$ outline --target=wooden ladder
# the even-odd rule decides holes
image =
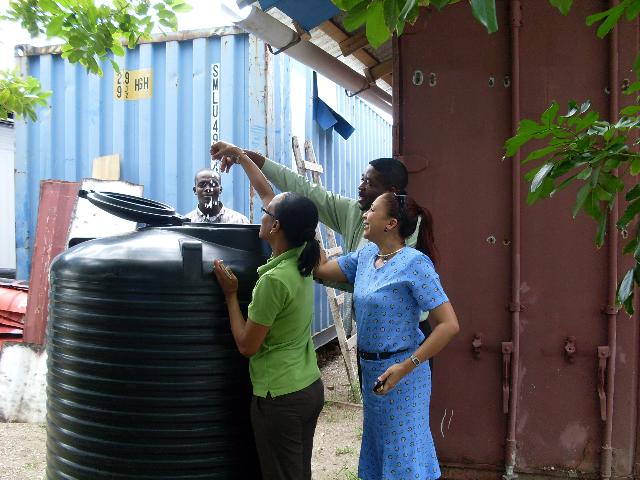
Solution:
[[[325,286],[331,313],[333,317],[340,348],[354,400],[359,404],[361,401],[359,381],[356,371],[354,371],[349,348],[355,337],[347,339],[340,307],[345,301],[345,292],[337,294],[334,288]],[[299,174],[306,177],[306,172],[311,172],[311,178],[314,184],[322,186],[321,175],[324,171],[323,167],[317,162],[312,143],[307,140],[304,145],[306,161],[302,158],[297,137],[292,136],[292,147],[297,169]],[[316,230],[316,238],[325,250],[328,259],[339,256],[343,252],[342,247],[337,245],[335,231],[325,226],[327,241],[325,246],[319,224]]]

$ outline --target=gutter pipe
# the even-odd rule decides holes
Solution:
[[[516,433],[516,427],[519,386],[520,321],[521,301],[520,293],[521,273],[521,161],[520,151],[514,155],[512,166],[512,293],[510,306],[512,334],[511,345],[511,380],[508,410],[508,418],[507,437],[505,443],[505,471],[502,480],[512,480],[518,477],[515,471],[517,450]],[[520,108],[520,65],[519,36],[522,19],[520,0],[511,0],[510,5],[512,104],[512,135],[516,134],[521,115]]]
[[[609,358],[607,360],[606,380],[607,384],[606,395],[606,416],[601,457],[601,479],[608,480],[612,475],[612,436],[613,422],[617,335],[617,319],[618,309],[616,305],[617,274],[618,233],[616,227],[616,223],[618,216],[618,205],[617,198],[609,214],[608,237],[608,280],[607,305],[604,312],[607,318]],[[610,34],[609,87],[610,94],[609,111],[609,118],[611,123],[617,122],[619,113],[619,80],[618,27],[614,27]],[[610,0],[609,5],[611,9],[619,4],[619,0]],[[617,175],[617,168],[612,174]]]
[[[355,72],[349,67],[309,41],[301,40],[299,34],[271,16],[256,7],[252,7],[251,11],[247,17],[234,22],[237,26],[261,39],[275,49],[285,49],[288,55],[352,92],[359,92],[356,94],[392,116],[392,97],[374,84],[369,85],[368,80],[363,76]]]

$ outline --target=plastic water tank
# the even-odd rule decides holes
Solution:
[[[92,240],[78,245],[59,255],[50,270],[50,315],[48,324],[47,479],[259,479],[260,473],[249,416],[251,389],[247,360],[238,353],[230,331],[227,310],[223,296],[212,273],[212,260],[222,257],[238,276],[241,288],[239,299],[245,312],[257,277],[256,268],[265,262],[267,252],[255,225],[226,225],[188,224],[181,226],[148,227],[127,235]],[[140,220],[136,214],[117,215]]]

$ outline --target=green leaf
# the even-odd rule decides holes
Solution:
[[[624,246],[623,250],[623,254],[628,254],[634,252],[635,252],[639,244],[638,239],[637,237],[631,240]]]
[[[514,155],[522,146],[533,138],[533,135],[545,129],[545,127],[540,125],[536,122],[531,120],[525,119],[520,122],[516,135],[508,139],[505,144],[506,155],[510,157]]]
[[[48,38],[57,37],[62,33],[62,29],[66,18],[64,15],[58,15],[60,16],[53,17],[50,21],[46,28],[46,34]]]
[[[549,127],[555,118],[559,110],[559,105],[557,102],[553,102],[551,106],[542,114],[541,119],[541,124]]]
[[[531,184],[530,191],[536,191],[542,182],[549,173],[554,166],[554,162],[548,162],[542,166],[533,179]]]
[[[584,113],[590,108],[591,104],[590,100],[586,100],[588,101],[583,102],[581,106],[580,107],[580,114],[582,114]]]
[[[470,0],[474,17],[487,29],[488,33],[495,33],[498,29],[495,0]]]
[[[60,11],[59,7],[54,0],[38,0],[37,4],[40,8],[44,10],[52,13],[56,13]]]
[[[599,184],[607,191],[611,193],[616,193],[622,191],[624,188],[624,184],[622,180],[615,176],[611,174],[602,172],[599,178]]]
[[[636,248],[634,250],[633,257],[634,255],[634,259],[638,264],[640,261],[640,247],[639,249],[637,245]],[[637,276],[638,270],[636,270],[636,276],[635,274],[636,280],[637,283]],[[636,243],[637,241],[637,236],[636,238]]]
[[[624,304],[627,300],[633,293],[634,277],[634,268],[628,270],[618,287],[617,294],[617,299],[620,304]]]
[[[115,72],[118,73],[120,72],[120,68],[118,64],[114,59],[110,58],[109,60]]]
[[[86,37],[82,36],[79,34],[74,34],[69,37],[68,42],[71,46],[76,47],[76,48],[85,46],[86,42]]]
[[[373,48],[377,48],[390,38],[391,33],[390,32],[386,25],[384,15],[384,8],[381,1],[377,1],[371,5],[368,10],[368,15],[366,23],[366,35],[369,42]]]
[[[572,4],[573,0],[550,0],[550,4],[555,7],[564,15],[568,15],[570,9]]]
[[[636,56],[635,61],[634,59],[633,69],[637,76],[640,77],[640,54],[639,52]],[[636,82],[636,83],[640,83],[640,82]]]
[[[333,3],[340,9],[345,11],[350,10],[355,6],[363,1],[364,0],[332,0]]]
[[[626,6],[626,16],[627,20],[631,21],[635,19],[640,13],[640,1],[636,1]]]
[[[173,7],[173,10],[178,13],[186,13],[191,11],[192,10],[192,6],[188,4],[184,3],[183,3]]]
[[[399,20],[401,21],[405,21],[409,15],[409,14],[416,4],[416,0],[404,0],[405,2],[403,7],[400,13]]]
[[[610,9],[610,13],[606,19],[600,25],[597,30],[597,34],[599,38],[604,38],[614,27],[624,12],[624,5],[620,4]]]
[[[530,153],[522,162],[524,164],[528,163],[528,162],[542,158],[548,155],[553,152],[557,151],[559,147],[557,146],[548,146],[541,149],[535,150]]]
[[[598,112],[591,111],[577,121],[574,128],[575,128],[576,134],[584,130],[589,128],[598,120],[599,116]]]
[[[588,167],[583,170],[577,175],[577,178],[581,180],[585,180],[591,176],[593,169],[590,167]]]
[[[640,184],[636,184],[630,191],[626,193],[625,198],[628,201],[630,201],[639,197],[640,197]]]
[[[366,22],[368,14],[367,12],[368,2],[362,1],[354,7],[350,9],[346,15],[343,20],[343,25],[348,32],[354,31],[360,27]]]
[[[595,23],[602,20],[608,16],[610,14],[610,10],[606,10],[606,11],[599,12],[591,15],[587,17],[586,22],[586,26],[591,26]]]
[[[114,41],[111,47],[112,52],[117,56],[124,56],[125,54],[125,50],[123,46],[121,45],[119,41]]]
[[[385,24],[390,31],[392,31],[396,29],[399,13],[396,0],[384,0],[383,4],[384,12]]]
[[[607,222],[608,216],[603,214],[598,223],[598,225],[595,242],[597,247],[600,248],[604,243],[605,236],[606,232]]]
[[[583,206],[587,198],[592,190],[590,183],[586,183],[578,192],[576,202],[573,208],[572,214],[574,219],[577,215],[577,214]]]
[[[438,10],[442,10],[445,6],[449,4],[449,0],[431,0],[431,2],[430,3],[435,6]]]
[[[616,225],[619,229],[625,228],[631,221],[640,211],[640,199],[636,199],[628,204],[622,216],[618,221]]]
[[[631,105],[622,109],[620,112],[621,115],[625,115],[629,116],[634,115],[640,112],[640,105]]]
[[[550,196],[552,196],[564,189],[570,184],[577,178],[578,178],[578,174],[574,174],[563,181],[556,187],[554,189],[551,193]]]
[[[632,160],[630,164],[629,171],[631,175],[636,176],[640,173],[640,159],[637,158]]]

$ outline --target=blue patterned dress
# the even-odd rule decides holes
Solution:
[[[372,390],[376,379],[390,366],[403,361],[418,348],[424,337],[418,326],[420,311],[428,311],[448,301],[429,257],[411,247],[405,247],[380,268],[374,266],[378,247],[371,242],[357,251],[338,259],[339,266],[349,281],[354,284],[354,303],[358,332],[358,349],[367,352],[400,352],[385,360],[368,360],[360,359],[364,408],[363,432],[358,475],[363,480],[433,480],[441,476],[429,424],[429,407],[431,388],[431,374],[428,362],[424,362],[408,374],[386,395],[375,395]]]

